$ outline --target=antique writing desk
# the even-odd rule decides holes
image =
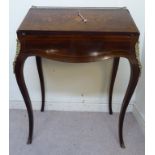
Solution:
[[[139,37],[139,32],[129,12],[126,8],[62,8],[40,7],[31,7],[17,31],[18,41],[18,48],[14,65],[14,70],[17,82],[25,102],[28,113],[29,123],[29,129],[28,144],[32,143],[33,129],[33,113],[30,98],[24,81],[23,70],[24,63],[27,58],[31,56],[36,56],[36,62],[40,80],[42,96],[42,104],[41,111],[44,111],[45,96],[44,85],[44,81],[41,63],[41,57],[47,58],[53,60],[71,63],[85,63],[99,61],[106,59],[112,58],[114,59],[113,64],[111,80],[109,92],[109,113],[112,114],[112,96],[113,88],[118,66],[120,57],[126,58],[130,64],[131,72],[129,84],[123,101],[119,119],[119,136],[120,146],[124,148],[123,133],[123,123],[126,110],[132,95],[137,84],[140,72],[139,64],[137,58],[135,47]]]

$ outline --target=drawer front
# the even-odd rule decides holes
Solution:
[[[65,49],[72,52],[76,52],[85,53],[93,51],[115,50],[129,50],[130,48],[130,37],[126,36],[94,36],[82,36],[76,35],[74,36],[32,36],[25,36],[27,37],[23,38],[24,44],[26,49],[50,49],[65,50]]]
[[[79,59],[88,57],[90,58],[101,57],[107,52],[116,52],[121,51],[128,52],[131,48],[131,46],[130,37],[110,36],[100,36],[95,37],[89,36],[85,37],[79,36],[71,36],[67,37],[61,36],[48,36],[50,37],[44,36],[36,37],[31,36],[27,36],[22,40],[23,42],[24,47],[25,51],[29,49],[37,50],[41,50],[43,55],[48,57],[55,57],[58,59],[63,57],[65,59],[64,60],[68,58]]]

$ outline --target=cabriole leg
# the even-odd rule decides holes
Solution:
[[[127,108],[131,98],[135,89],[139,78],[140,72],[140,70],[137,59],[135,58],[129,58],[129,60],[131,71],[130,78],[126,93],[124,98],[123,101],[120,114],[119,119],[119,136],[120,146],[123,148],[125,148],[123,137],[123,124],[126,111]]]
[[[44,111],[45,103],[45,91],[44,80],[42,68],[42,61],[41,57],[36,56],[36,60],[37,68],[39,76],[41,89],[42,101],[41,111],[43,112]]]
[[[15,69],[14,72],[15,70],[15,75],[18,85],[22,95],[25,102],[26,108],[27,108],[29,123],[29,132],[27,144],[31,144],[32,143],[33,129],[33,114],[31,102],[27,89],[24,78],[23,73],[23,69],[24,63],[27,57],[28,56],[26,56],[23,54],[19,54],[17,57],[14,68]]]
[[[121,58],[118,57],[116,58],[114,58],[113,63],[112,70],[111,79],[109,91],[109,114],[110,114],[114,113],[112,111],[112,97],[114,84],[117,72],[119,63],[119,59]]]

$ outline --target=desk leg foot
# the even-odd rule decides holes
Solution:
[[[42,102],[41,111],[42,113],[44,111],[45,103],[45,91],[44,80],[42,67],[42,63],[41,59],[42,61],[41,57],[37,56],[36,55],[36,60],[37,68],[39,76],[41,89],[42,98]]]
[[[26,143],[30,144],[32,142],[33,130],[33,114],[31,102],[27,89],[24,78],[23,73],[23,69],[24,63],[27,57],[28,56],[26,56],[23,54],[19,54],[16,60],[15,65],[15,74],[18,85],[22,95],[25,102],[25,103],[27,109],[29,122],[29,129],[28,142]]]
[[[31,144],[32,142],[32,138],[28,138],[27,144]]]
[[[111,79],[109,91],[109,114],[112,115],[113,114],[112,107],[112,96],[114,84],[117,72],[119,63],[119,59],[121,58],[114,58],[113,62],[112,71]]]
[[[120,115],[119,118],[119,137],[120,145],[123,149],[125,147],[123,137],[123,124],[126,111],[127,108],[129,103],[134,91],[138,81],[140,73],[140,69],[138,64],[136,58],[132,58],[131,60],[129,59],[131,69],[130,80],[128,86],[123,102],[121,109]]]
[[[120,143],[120,147],[123,148],[125,148],[124,142],[122,143]]]

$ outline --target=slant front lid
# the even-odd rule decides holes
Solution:
[[[66,33],[71,32],[84,32],[115,33],[130,33],[139,34],[139,32],[128,10],[124,8],[67,8],[61,7],[63,8],[41,7],[32,7],[28,12],[25,18],[20,26],[18,30],[18,32],[28,32],[33,33],[40,32],[44,33],[45,32],[53,33],[51,32],[57,33],[62,32]]]

